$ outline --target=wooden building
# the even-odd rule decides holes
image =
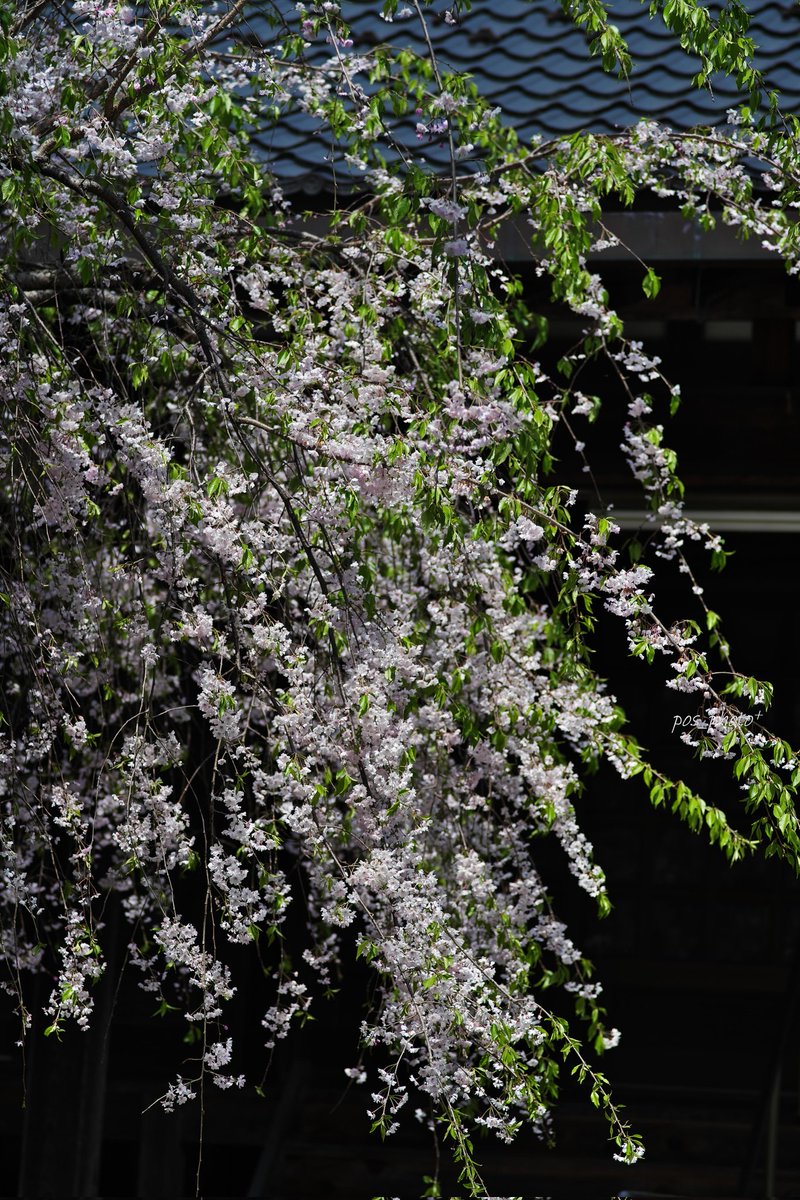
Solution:
[[[608,876],[614,911],[602,924],[576,894],[569,917],[576,940],[595,962],[611,1022],[624,1036],[602,1065],[647,1147],[646,1159],[632,1170],[613,1161],[602,1122],[583,1094],[566,1080],[553,1151],[525,1137],[511,1150],[489,1141],[476,1148],[494,1196],[676,1195],[686,1197],[800,1195],[800,897],[796,880],[776,861],[728,868],[719,853],[662,811],[651,811],[644,790],[600,774],[581,802],[582,818]],[[100,987],[99,1022],[88,1035],[68,1033],[59,1045],[38,1038],[21,1061],[14,1022],[5,1018],[0,1064],[2,1194],[26,1196],[194,1196],[198,1171],[202,1196],[256,1196],[279,1200],[419,1196],[436,1163],[431,1135],[420,1125],[383,1142],[369,1132],[368,1096],[343,1074],[353,1062],[367,972],[343,979],[339,994],[277,1052],[261,1096],[253,1089],[206,1095],[200,1160],[200,1107],[192,1104],[168,1117],[154,1103],[179,1061],[180,1022],[152,1017],[147,996],[115,985],[125,948],[121,937],[119,959]],[[641,338],[683,388],[683,402],[670,431],[692,512],[704,515],[735,552],[725,571],[708,582],[709,603],[723,615],[741,669],[776,683],[775,726],[793,744],[800,742],[800,630],[796,569],[800,551],[800,284],[768,253],[724,230],[705,236],[664,206],[608,215],[629,243],[664,279],[657,300],[642,296],[641,270],[614,249],[597,256],[629,333]],[[432,27],[453,67],[471,71],[525,136],[588,126],[608,132],[643,114],[684,126],[723,118],[734,96],[730,82],[720,81],[713,96],[690,91],[688,69],[658,27],[642,32],[646,14],[634,0],[616,6],[638,65],[630,87],[604,74],[553,0],[495,0],[466,14],[453,31],[440,12]],[[674,719],[688,711],[677,694],[653,687],[643,663],[627,661],[622,631],[608,624],[598,654],[613,672],[634,731],[664,765],[723,803],[734,785],[695,759],[676,733]],[[800,7],[757,0],[754,31],[769,77],[796,110],[800,101]],[[320,164],[330,154],[302,114],[263,146],[277,174],[322,211],[327,199]],[[618,422],[600,420],[591,432],[599,485],[628,529],[640,524],[641,512],[618,449]],[[502,258],[525,278],[530,304],[550,320],[551,340],[540,352],[554,360],[575,335],[575,322],[539,291],[525,239],[510,225],[498,248]],[[410,21],[383,26],[370,3],[342,5],[364,47],[381,38],[419,38]],[[260,1062],[259,979],[240,997],[234,1018]],[[557,891],[570,883],[556,854],[542,869]],[[452,1171],[444,1170],[444,1196],[455,1194]]]

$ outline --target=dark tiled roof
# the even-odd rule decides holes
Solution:
[[[659,19],[650,20],[641,0],[611,0],[611,18],[627,41],[634,61],[630,79],[624,81],[604,71],[598,58],[589,56],[584,33],[565,17],[557,0],[479,0],[452,25],[443,19],[448,0],[437,0],[423,10],[442,70],[470,73],[482,95],[501,108],[504,121],[515,129],[523,142],[538,134],[551,135],[583,129],[609,133],[645,116],[682,128],[724,122],[727,108],[743,98],[730,78],[714,78],[711,91],[692,88],[691,80],[699,64],[680,50],[674,37]],[[800,4],[750,0],[751,34],[756,46],[755,63],[765,77],[767,87],[781,91],[784,111],[800,112]],[[341,153],[317,120],[299,111],[285,115],[262,142],[276,176],[301,186],[322,186],[334,163],[339,177],[351,174]],[[416,13],[389,22],[380,17],[380,0],[341,0],[341,15],[350,27],[354,45],[340,52],[360,56],[384,42],[426,54],[425,38]],[[405,119],[392,132],[418,155],[435,162],[442,156],[437,147],[416,143],[412,121]],[[333,52],[321,33],[308,47],[308,58],[317,65],[331,58]],[[294,19],[298,18],[286,0],[282,0]]]

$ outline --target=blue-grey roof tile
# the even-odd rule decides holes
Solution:
[[[424,9],[431,39],[443,70],[470,73],[482,94],[502,108],[505,120],[515,128],[523,141],[535,134],[556,135],[582,128],[604,133],[629,126],[643,116],[685,127],[724,122],[727,108],[741,98],[732,79],[714,78],[712,91],[699,91],[690,84],[699,63],[683,53],[660,19],[650,20],[640,0],[611,0],[611,18],[628,42],[635,63],[629,81],[604,72],[600,60],[588,56],[585,35],[565,17],[557,0],[476,0],[454,27],[443,20],[450,0],[436,0]],[[768,86],[780,89],[785,110],[800,113],[800,5],[769,0],[751,0],[751,34],[756,45],[756,66],[763,72]],[[314,134],[320,123],[298,111],[289,113],[261,140],[275,174],[300,186],[323,185],[327,157],[342,159],[342,148],[331,147],[330,136]],[[380,14],[380,0],[341,0],[342,17],[350,26],[354,45],[348,53],[359,55],[384,42],[426,54],[425,37],[417,17],[385,21]],[[437,148],[416,141],[413,120],[396,123],[394,133],[417,156],[434,163],[445,157]],[[332,51],[321,35],[307,49],[307,58],[318,65],[331,57]],[[252,17],[249,24],[269,40],[281,39],[261,21]],[[292,0],[277,0],[289,18],[296,19]]]

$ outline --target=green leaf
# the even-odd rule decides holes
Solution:
[[[658,295],[661,287],[661,279],[652,268],[648,268],[647,272],[642,282],[642,288],[645,294],[648,298],[653,299]]]

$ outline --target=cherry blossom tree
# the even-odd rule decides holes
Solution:
[[[686,554],[696,542],[718,566],[726,553],[713,530],[688,518],[664,420],[680,388],[625,330],[590,253],[610,241],[602,204],[656,192],[706,228],[723,221],[765,244],[797,272],[798,129],[755,70],[745,5],[731,0],[715,16],[693,0],[654,0],[642,21],[658,13],[697,64],[698,87],[720,70],[734,76],[743,99],[724,127],[680,133],[646,119],[614,137],[585,134],[524,144],[472,82],[439,66],[426,5],[386,0],[386,42],[364,49],[337,3],[179,0],[28,0],[0,6],[0,196],[2,200],[2,383],[0,936],[6,992],[24,1040],[35,1033],[29,983],[41,971],[54,978],[45,1033],[92,1022],[93,986],[106,968],[105,915],[112,899],[124,911],[130,968],[159,1004],[183,1011],[197,1055],[180,1078],[164,1081],[165,1108],[191,1100],[205,1084],[243,1086],[224,1021],[243,947],[262,958],[274,997],[262,1020],[267,1047],[305,1018],[353,951],[371,965],[378,997],[352,1058],[375,1129],[391,1134],[410,1097],[449,1142],[470,1195],[483,1188],[471,1138],[482,1127],[509,1143],[524,1123],[546,1135],[561,1068],[575,1072],[608,1122],[614,1154],[633,1163],[643,1148],[620,1114],[596,1056],[614,1043],[592,976],[536,866],[543,839],[557,842],[578,885],[608,911],[605,876],[575,813],[586,772],[602,762],[736,860],[756,852],[798,863],[796,752],[752,714],[769,709],[771,687],[736,671],[719,616],[708,609]],[[715,807],[647,758],[591,657],[595,616],[605,609],[623,623],[632,655],[671,666],[670,686],[698,705],[688,741],[730,775],[740,806]],[[559,481],[552,445],[557,430],[582,454],[581,431],[604,401],[581,391],[582,365],[607,359],[627,396],[618,436],[652,522],[646,548],[635,561],[612,514]],[[493,246],[509,218],[529,222],[533,266],[584,331],[557,373],[534,360],[519,279],[498,264]],[[282,189],[264,151],[271,132],[296,113],[311,114],[336,148],[325,220],[304,219],[305,198]],[[627,73],[629,53],[600,0],[563,0],[608,70]],[[685,620],[661,619],[653,565],[671,562],[687,578]],[[393,16],[424,31],[423,56],[393,44]],[[305,939],[286,940],[286,915],[301,905]],[[444,20],[470,21],[469,6],[456,0]],[[655,295],[660,280],[643,264],[643,289]]]

